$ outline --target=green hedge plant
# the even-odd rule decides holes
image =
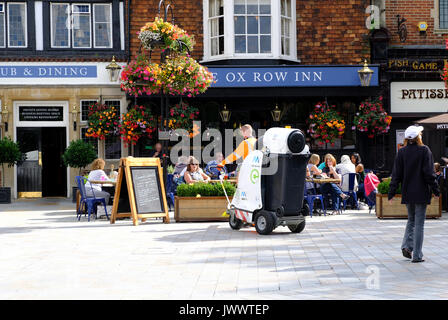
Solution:
[[[198,195],[202,197],[213,196],[225,196],[224,191],[220,183],[206,183],[198,182],[191,184],[182,184],[177,187],[177,196],[182,197],[197,197]],[[223,181],[224,187],[228,196],[231,197],[235,194],[236,188],[234,185],[227,181]]]
[[[384,179],[379,185],[378,183],[377,190],[378,188],[378,193],[383,194],[388,194],[390,189],[390,179]],[[396,194],[401,194],[401,185],[400,183],[396,191]]]

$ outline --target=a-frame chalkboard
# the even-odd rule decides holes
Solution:
[[[130,157],[120,159],[120,162],[110,223],[115,223],[116,218],[125,217],[132,217],[133,225],[138,225],[140,219],[144,222],[148,218],[153,218],[162,217],[165,223],[170,223],[169,217],[162,171],[159,158],[137,158]]]

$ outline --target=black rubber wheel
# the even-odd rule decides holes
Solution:
[[[300,233],[304,230],[306,223],[305,219],[304,221],[303,221],[296,225],[288,225],[288,227],[292,233]]]
[[[263,211],[258,213],[255,219],[255,226],[257,233],[261,234],[262,235],[266,235],[270,234],[273,230],[274,228],[275,220],[272,214]]]
[[[234,230],[238,230],[242,228],[243,225],[243,221],[239,220],[241,219],[236,218],[235,214],[231,214],[229,218],[229,223],[230,227]]]
[[[305,200],[304,202],[301,210],[301,214],[304,216],[309,216],[310,214],[310,209],[308,204]]]

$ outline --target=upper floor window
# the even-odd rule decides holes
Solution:
[[[9,47],[10,48],[22,48],[27,47],[27,14],[26,16],[27,9],[26,2],[0,2],[0,47],[3,48]]]
[[[439,0],[439,29],[448,29],[448,0]]]
[[[112,48],[113,44],[112,35],[112,3],[86,3],[80,4],[58,3],[51,3],[50,15],[51,25],[51,48],[77,48],[81,49],[90,48]]]
[[[296,48],[295,11],[295,1],[289,0],[236,0],[232,1],[212,0],[204,0],[204,59],[255,58],[279,58],[296,59],[297,52]]]

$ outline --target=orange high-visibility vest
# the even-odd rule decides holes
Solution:
[[[220,164],[220,165],[224,166],[225,164],[229,164],[237,160],[242,157],[244,161],[244,159],[249,155],[249,153],[255,149],[256,138],[252,137],[249,137],[241,142],[235,151],[223,160]]]

